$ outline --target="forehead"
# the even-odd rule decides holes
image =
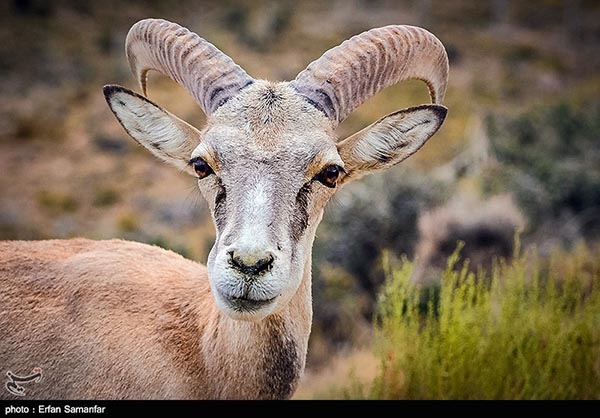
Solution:
[[[226,103],[213,114],[205,131],[200,146],[193,153],[211,152],[221,163],[231,163],[255,160],[261,162],[285,161],[289,163],[295,161],[302,162],[317,159],[336,160],[338,156],[331,124],[325,116],[300,96],[286,83],[274,83],[263,81],[257,81]]]

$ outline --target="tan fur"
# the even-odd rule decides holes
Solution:
[[[128,36],[127,49],[131,67],[144,88],[146,71],[156,69],[179,81],[191,92],[208,115],[207,126],[198,131],[147,99],[121,86],[105,85],[104,92],[108,105],[126,131],[153,154],[198,178],[199,190],[207,202],[217,230],[215,243],[209,254],[206,267],[154,246],[122,241],[90,241],[0,242],[0,363],[4,371],[24,374],[36,367],[43,368],[43,381],[27,386],[27,398],[286,398],[292,395],[304,367],[312,317],[311,280],[311,247],[326,204],[339,186],[370,171],[394,165],[415,152],[435,133],[445,119],[446,109],[439,105],[426,105],[391,114],[349,140],[337,144],[334,129],[339,119],[328,118],[326,109],[300,91],[309,92],[311,85],[250,79],[234,62],[196,35],[172,23],[151,19],[136,24]],[[380,33],[404,39],[406,30],[389,30]],[[444,90],[447,61],[442,61],[440,87]],[[332,168],[340,175],[332,182],[323,178]],[[198,162],[210,165],[209,174],[194,167]],[[192,44],[196,53],[209,51],[186,61]],[[364,80],[348,78],[348,86],[365,84]],[[423,69],[419,59],[412,64]],[[368,88],[371,95],[378,89]]]
[[[266,386],[259,365],[270,362],[274,349],[268,345],[272,327],[285,327],[297,340],[300,355],[299,362],[303,366],[311,319],[310,307],[305,303],[292,303],[277,316],[259,323],[231,320],[218,311],[210,294],[205,267],[158,247],[118,240],[98,241],[77,239],[30,242],[0,242],[0,279],[3,290],[0,295],[0,362],[3,371],[26,374],[34,367],[43,368],[42,382],[27,385],[26,398],[43,399],[74,398],[115,399],[179,398],[269,398],[279,395],[257,390]],[[310,298],[310,277],[306,276],[295,298],[302,299]],[[15,399],[6,391],[0,390],[0,399]]]

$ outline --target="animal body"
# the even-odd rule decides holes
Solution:
[[[440,127],[447,113],[441,103],[447,85],[448,61],[442,42],[424,29],[408,26],[390,26],[374,29],[351,38],[314,61],[291,82],[273,82],[254,79],[212,44],[177,24],[157,19],[145,19],[133,25],[126,39],[126,53],[131,68],[141,86],[143,96],[116,85],[103,87],[109,107],[130,136],[154,155],[196,178],[214,220],[216,239],[205,267],[161,248],[127,241],[55,240],[34,242],[12,241],[0,242],[0,363],[3,372],[26,373],[33,367],[42,368],[42,381],[26,385],[27,398],[181,398],[270,399],[291,397],[304,368],[312,317],[311,294],[311,247],[326,203],[339,187],[370,172],[393,166],[417,151]],[[433,103],[394,112],[346,139],[338,141],[334,129],[358,106],[383,88],[410,78],[422,79],[428,86]],[[146,96],[146,75],[153,69],[184,85],[207,116],[206,126],[200,131],[149,100]],[[0,390],[2,399],[14,396]]]

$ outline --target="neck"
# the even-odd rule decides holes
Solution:
[[[296,293],[285,308],[259,322],[254,322],[234,320],[222,314],[212,302],[210,313],[210,319],[203,331],[201,349],[206,374],[205,378],[207,391],[199,395],[203,397],[232,398],[265,398],[278,399],[291,397],[304,369],[312,320],[311,265],[311,250],[309,250],[304,265],[303,279]]]

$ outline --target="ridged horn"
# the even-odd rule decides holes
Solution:
[[[318,59],[313,62],[291,82],[295,89],[337,124],[341,122],[355,109],[382,89],[408,79],[418,79],[426,82],[433,103],[441,103],[445,93],[449,71],[447,54],[441,41],[427,30],[415,26],[393,25],[366,31],[347,40],[326,52]]]
[[[133,25],[129,31],[126,40],[126,53],[129,64],[141,87],[143,94],[146,95],[147,73],[151,70],[156,70],[182,85],[195,99],[205,113],[209,115],[239,91],[253,82],[251,77],[229,57],[203,38],[179,25],[162,19],[144,19]]]

